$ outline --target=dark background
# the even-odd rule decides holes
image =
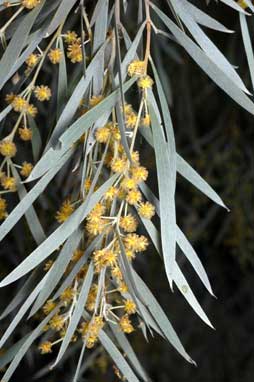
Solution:
[[[151,338],[148,344],[138,332],[130,336],[134,347],[153,381],[158,382],[248,382],[253,381],[254,373],[253,267],[254,261],[253,220],[253,195],[254,157],[253,151],[254,133],[254,117],[244,111],[211,82],[208,78],[175,43],[153,36],[153,52],[171,108],[178,151],[219,193],[231,212],[216,206],[179,176],[177,180],[177,190],[176,195],[178,224],[186,234],[194,246],[208,272],[217,300],[208,294],[181,253],[177,255],[182,268],[199,301],[217,330],[211,330],[198,318],[177,290],[172,294],[169,288],[161,260],[151,248],[145,257],[136,261],[136,268],[150,287],[165,310],[187,350],[198,365],[197,369],[185,362],[168,343],[157,337]],[[224,5],[212,2],[207,9],[208,13],[223,22],[228,28],[236,30],[233,35],[205,30],[209,36],[226,55],[233,65],[239,66],[239,72],[247,87],[252,91],[237,14]],[[1,248],[1,266],[3,275],[17,263],[34,245],[19,238],[26,230],[22,221],[7,238]],[[33,376],[50,358],[29,353],[12,379],[15,382],[19,380],[31,381]],[[53,186],[48,187],[46,196],[38,204],[38,214],[45,228],[55,211],[55,204],[64,193]],[[97,357],[95,363],[96,367],[88,370],[84,377],[84,381],[116,381],[110,362],[104,357]],[[38,380],[43,382],[70,381],[76,361],[75,355],[61,369]],[[147,144],[140,140],[143,162],[150,170],[150,182],[153,187],[155,181],[154,158]],[[17,334],[14,340],[27,331],[26,323]],[[46,68],[45,77],[53,83],[54,79]],[[38,122],[43,125],[46,120],[46,111]],[[7,296],[5,292],[2,296],[3,305]],[[253,35],[253,28],[249,22],[250,30]],[[205,5],[197,1],[205,9]],[[42,207],[46,205],[46,213]],[[104,376],[102,370],[107,370]]]

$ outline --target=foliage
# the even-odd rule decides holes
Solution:
[[[142,257],[150,242],[162,258],[171,289],[176,286],[199,317],[208,325],[212,324],[192,291],[176,259],[176,247],[180,248],[192,266],[208,292],[213,295],[210,283],[202,264],[187,238],[176,222],[175,195],[177,172],[219,206],[226,207],[220,197],[176,151],[172,120],[165,91],[166,81],[162,81],[162,68],[151,52],[158,39],[169,40],[175,53],[176,46],[186,51],[204,72],[237,103],[253,115],[254,107],[247,89],[234,68],[203,31],[200,25],[224,33],[232,32],[187,0],[168,0],[164,6],[146,0],[138,2],[138,13],[133,39],[128,24],[130,9],[137,6],[130,1],[118,1],[98,0],[94,8],[82,1],[68,0],[24,0],[0,2],[1,12],[5,21],[0,31],[3,50],[0,65],[0,86],[6,88],[6,107],[0,114],[2,139],[0,144],[1,162],[1,182],[0,217],[3,221],[0,231],[2,241],[24,215],[37,247],[15,269],[2,280],[0,287],[6,287],[31,273],[17,294],[2,313],[2,320],[15,310],[15,316],[0,339],[1,348],[27,314],[33,325],[37,319],[39,324],[15,344],[6,349],[0,360],[1,368],[10,363],[1,381],[7,382],[32,344],[40,337],[38,347],[42,354],[57,351],[56,360],[50,368],[56,367],[74,351],[80,354],[73,381],[77,381],[84,371],[83,360],[85,350],[94,348],[94,354],[104,348],[114,363],[117,377],[131,381],[150,380],[136,356],[126,336],[135,331],[141,331],[146,340],[155,332],[169,341],[188,362],[196,364],[185,350],[166,315],[149,289],[134,269],[134,258]],[[58,225],[53,231],[43,227],[33,204],[47,193],[46,188],[55,177],[55,189],[64,189],[64,199],[55,214]],[[250,1],[236,3],[230,0],[222,1],[239,12],[240,23],[252,80],[253,76],[253,56],[246,17],[253,7]],[[153,192],[147,179],[148,171],[142,164],[141,145],[150,145],[154,152],[158,191]],[[43,132],[36,121],[41,112],[47,115],[48,125]],[[57,79],[51,89],[46,83],[48,64]],[[17,193],[20,200],[8,215],[7,200],[11,205]],[[31,143],[30,156],[24,158],[23,146]]]

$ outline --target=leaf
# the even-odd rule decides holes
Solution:
[[[150,103],[149,108],[151,117],[151,121],[156,161],[157,174],[159,190],[161,218],[160,219],[161,234],[162,250],[164,261],[167,277],[172,289],[172,278],[174,269],[175,257],[175,249],[176,245],[175,236],[175,207],[174,192],[175,194],[174,170],[170,161],[171,154],[169,155],[168,146],[163,136],[162,126],[159,123],[153,107]]]
[[[24,343],[21,346],[15,356],[7,370],[2,378],[2,382],[7,382],[9,381],[20,362],[32,344],[40,334],[45,326],[56,312],[58,308],[57,306],[37,327],[36,327],[26,339]]]
[[[179,267],[177,263],[176,264],[174,270],[174,281],[176,284],[179,290],[185,298],[192,308],[203,321],[209,326],[213,329],[214,329],[210,321],[200,305],[193,293],[188,283]]]
[[[46,236],[33,206],[30,206],[25,213],[26,220],[30,230],[34,239],[38,245],[44,240],[45,240]],[[21,200],[27,196],[27,192],[25,186],[21,183],[21,179],[17,171],[12,163],[11,162],[11,167],[13,175],[15,178],[17,182],[18,186],[17,185],[17,190],[20,200]]]
[[[209,58],[213,61],[215,65],[219,67],[224,73],[238,88],[242,90],[248,94],[250,93],[245,86],[239,76],[236,72],[232,66],[225,57],[213,43],[205,34],[192,17],[189,12],[188,8],[182,0],[174,1],[176,0],[171,0],[172,5],[173,4],[176,11],[183,22],[197,42]]]
[[[134,351],[125,334],[120,330],[119,326],[116,327],[115,325],[109,323],[111,329],[116,339],[119,344],[134,368],[143,381],[148,382],[150,381],[150,379],[147,375],[139,361]]]
[[[29,182],[41,176],[53,166],[55,165],[55,163],[65,152],[74,143],[95,123],[98,118],[98,115],[101,115],[109,110],[114,106],[117,101],[119,93],[119,89],[117,89],[97,105],[90,110],[83,116],[81,117],[75,122],[63,133],[59,139],[61,144],[61,149],[55,149],[50,148],[36,165],[33,170],[28,179]],[[135,81],[135,79],[131,79],[122,86],[126,92]]]
[[[32,130],[32,148],[34,161],[37,162],[39,158],[40,152],[41,152],[42,142],[39,130],[35,121],[32,117],[28,116],[29,125]]]
[[[223,3],[224,3],[230,7],[238,11],[238,12],[248,15],[250,14],[246,12],[238,3],[233,0],[219,0]]]
[[[78,0],[62,0],[60,5],[59,5],[55,14],[48,28],[47,32],[47,36],[49,36],[57,29],[60,24],[64,22],[67,16],[77,1]]]
[[[115,174],[100,187],[92,196],[89,200],[82,203],[80,207],[76,210],[73,213],[69,218],[69,219],[62,224],[38,247],[20,264],[7,276],[1,281],[0,286],[1,287],[5,286],[17,280],[26,274],[33,269],[42,262],[62,244],[78,227],[80,223],[84,220],[87,215],[98,202],[107,190],[114,182],[119,175]]]
[[[186,352],[178,337],[176,333],[164,312],[159,304],[149,289],[143,281],[134,270],[134,276],[135,280],[140,292],[147,303],[148,307],[159,327],[164,335],[167,339],[180,354],[189,362],[195,364],[195,363]]]
[[[58,171],[69,158],[71,153],[72,152],[68,152],[56,165],[53,169],[46,174],[27,194],[12,211],[8,216],[6,220],[1,224],[0,229],[0,242],[4,238],[13,227],[26,212],[30,208],[33,203],[44,190],[48,184],[53,178]]]
[[[243,41],[246,54],[249,68],[250,75],[253,89],[254,89],[254,56],[253,51],[250,34],[249,33],[246,17],[243,13],[239,13],[239,16],[241,29]]]
[[[88,295],[92,282],[94,273],[93,265],[92,261],[90,264],[83,283],[77,302],[69,323],[67,330],[62,343],[56,360],[54,364],[54,366],[60,361],[71,340],[74,333],[79,323],[82,316],[83,312],[87,299]]]
[[[177,155],[177,171],[186,179],[209,198],[217,204],[229,211],[229,210],[225,205],[221,198],[219,196],[212,188],[194,169],[178,154]]]
[[[45,2],[45,0],[43,0],[37,7],[27,14],[19,25],[12,38],[0,61],[0,89],[2,88],[8,79],[9,72],[10,72],[13,66],[17,60],[25,44],[30,31],[37,17]]]
[[[29,318],[37,312],[42,306],[49,297],[65,272],[66,268],[70,261],[74,251],[77,247],[81,239],[82,234],[82,230],[77,230],[71,235],[64,245],[62,249],[58,255],[56,260],[53,265],[50,269],[49,275],[47,279],[47,283],[43,289],[41,290],[39,295],[30,313]]]
[[[22,319],[32,304],[35,300],[39,293],[43,288],[48,278],[49,272],[48,272],[37,285],[32,292],[25,301],[17,313],[14,317],[6,331],[4,333],[0,341],[0,349],[3,346],[9,337],[13,332],[18,324]]]
[[[97,236],[89,245],[86,250],[85,250],[83,255],[75,265],[64,281],[63,283],[56,292],[53,297],[54,300],[58,298],[65,289],[70,285],[71,285],[75,277],[85,264],[86,264],[89,257],[91,253],[92,253],[103,236],[103,234]]]
[[[206,55],[188,36],[184,33],[162,12],[158,9],[155,5],[151,4],[152,7],[161,19],[178,41],[192,58],[204,71],[219,87],[223,90],[236,102],[245,109],[252,114],[254,114],[254,105],[252,101],[233,83],[229,81],[229,79],[222,70],[217,67]]]
[[[102,345],[108,353],[115,363],[125,378],[130,382],[139,382],[139,381],[127,362],[120,352],[103,330],[101,330],[99,334],[99,339]]]
[[[230,30],[227,28],[222,24],[201,10],[193,4],[185,0],[182,0],[184,3],[189,12],[195,20],[197,22],[201,25],[214,30],[226,33],[234,33],[234,31]]]
[[[63,53],[63,56],[59,64],[58,80],[57,97],[57,119],[58,119],[62,111],[67,100],[67,92],[68,88],[67,79],[67,72],[65,54],[63,42],[62,38],[61,37],[59,43],[60,48]]]

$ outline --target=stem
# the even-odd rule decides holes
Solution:
[[[150,54],[151,36],[151,26],[150,9],[150,5],[149,0],[145,0],[146,21],[147,36],[146,37],[146,48],[144,61],[145,65],[145,73],[147,73],[148,62]]]

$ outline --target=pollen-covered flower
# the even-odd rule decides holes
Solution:
[[[80,331],[84,340],[86,340],[86,348],[90,348],[94,347],[95,343],[97,342],[99,333],[102,328],[104,325],[103,318],[99,316],[95,316],[90,323],[83,323],[79,331]]]
[[[136,305],[133,300],[127,299],[124,303],[124,309],[127,314],[132,314],[136,313]]]
[[[48,54],[49,60],[50,60],[52,64],[57,64],[61,61],[63,57],[63,53],[61,49],[57,48],[53,49],[52,48]]]
[[[139,88],[140,87],[142,89],[147,89],[152,87],[154,82],[152,78],[149,76],[147,75],[142,77],[138,80],[137,84]]]
[[[56,304],[52,299],[48,299],[50,300],[47,300],[42,309],[45,315],[48,315],[56,306]]]
[[[51,98],[51,90],[48,86],[40,85],[41,86],[36,86],[34,90],[35,97],[40,101],[42,102],[47,101]]]
[[[137,181],[133,178],[126,177],[122,180],[121,185],[121,187],[125,190],[129,190],[133,189],[137,187]]]
[[[33,165],[32,164],[25,161],[25,162],[22,163],[21,171],[20,172],[22,176],[27,177],[29,176],[33,168]]]
[[[22,0],[22,6],[28,9],[32,9],[36,7],[36,6],[40,4],[41,0]]]
[[[113,172],[119,173],[123,173],[126,169],[127,167],[127,163],[126,159],[122,158],[117,158],[113,160],[111,164],[111,168]]]
[[[89,101],[89,106],[92,107],[96,106],[97,105],[103,100],[104,96],[102,95],[98,95],[96,96],[92,96],[92,97]]]
[[[141,252],[146,250],[148,245],[148,241],[146,237],[142,235],[140,236],[136,234],[132,233],[129,234],[124,237],[124,244],[126,247],[126,248],[131,250],[135,252]]]
[[[151,118],[149,114],[146,114],[144,118],[142,118],[141,123],[143,127],[149,127],[151,123]]]
[[[52,343],[50,341],[46,341],[42,343],[41,343],[38,348],[39,348],[39,349],[41,353],[41,354],[45,354],[53,352],[52,351]]]
[[[2,220],[6,218],[8,214],[7,213],[6,208],[7,210],[7,204],[5,199],[3,199],[0,195],[0,220]]]
[[[19,112],[25,112],[27,111],[28,103],[23,97],[19,96],[14,96],[13,100],[12,100],[11,104],[14,110],[14,111]]]
[[[5,101],[9,104],[11,104],[16,96],[13,92],[9,93],[5,96]]]
[[[26,63],[29,68],[33,68],[37,63],[39,58],[38,54],[33,53],[31,54],[30,54],[26,60]]]
[[[89,234],[93,236],[96,236],[100,234],[104,231],[106,225],[106,221],[104,219],[98,218],[98,220],[88,221],[88,223],[86,225],[86,229]]]
[[[140,203],[138,210],[139,215],[144,218],[149,219],[150,219],[154,216],[155,212],[155,207],[150,202],[146,202],[144,203]]]
[[[81,62],[82,60],[82,50],[79,42],[75,42],[68,46],[67,51],[68,49],[67,56],[71,61],[73,63]]]
[[[65,222],[70,216],[73,213],[74,209],[74,208],[70,200],[68,199],[66,200],[65,200],[60,208],[57,212],[55,217],[58,222],[61,223]]]
[[[84,252],[83,250],[77,249],[76,249],[73,254],[73,255],[71,259],[71,261],[76,262],[83,256]]]
[[[21,127],[23,128],[19,128],[18,131],[20,138],[21,139],[24,141],[31,141],[32,139],[32,134],[33,136],[32,129],[25,127]]]
[[[1,184],[4,189],[12,192],[16,191],[17,186],[15,178],[10,176],[2,176],[0,180]]]
[[[66,303],[70,303],[73,299],[74,295],[74,290],[70,287],[67,288],[62,292],[60,296],[60,300]]]
[[[138,183],[146,180],[148,176],[148,170],[143,166],[134,166],[136,167],[132,167],[130,173],[131,171],[132,176],[136,181]]]
[[[32,104],[29,104],[27,107],[27,111],[26,109],[27,114],[34,118],[37,114],[38,113],[38,109]]]
[[[134,328],[130,320],[128,315],[126,313],[125,315],[121,317],[119,321],[119,325],[120,327],[123,332],[128,334],[133,332],[134,330]]]
[[[102,143],[106,143],[108,140],[111,134],[111,133],[110,129],[106,126],[100,128],[98,128],[95,133],[95,138],[97,142]]]
[[[96,250],[93,255],[94,262],[97,273],[98,272],[102,269],[107,266],[113,266],[116,262],[118,255],[117,253],[109,249],[104,248],[100,250]]]
[[[112,186],[107,190],[107,191],[104,196],[105,199],[109,201],[112,201],[116,196],[117,198],[118,193],[118,189],[116,187]]]
[[[49,322],[49,325],[52,330],[60,331],[63,327],[64,323],[64,317],[58,314],[56,314],[56,316],[55,314]]]
[[[137,76],[143,76],[145,73],[146,68],[145,63],[144,61],[139,60],[135,60],[130,63],[128,67],[128,75],[132,77],[132,76],[136,75]]]
[[[126,196],[126,200],[130,205],[134,205],[139,203],[142,199],[142,197],[141,192],[137,189],[132,189],[130,190],[129,190]]]
[[[12,156],[13,158],[16,154],[17,150],[16,146],[14,142],[8,139],[5,139],[0,142],[0,152],[2,156],[11,158]]]
[[[138,223],[136,219],[133,215],[129,214],[125,216],[121,216],[119,226],[126,232],[131,233],[136,231],[138,224]]]
[[[96,299],[98,290],[98,286],[97,284],[93,284],[90,289],[87,300],[86,305],[87,310],[92,311],[94,310],[95,306]]]
[[[126,115],[126,127],[130,129],[134,129],[135,125],[136,127],[137,120],[138,118],[136,113],[134,112],[132,112]]]
[[[68,44],[72,44],[76,42],[79,42],[79,39],[77,33],[74,31],[68,31],[64,36],[64,41]]]

